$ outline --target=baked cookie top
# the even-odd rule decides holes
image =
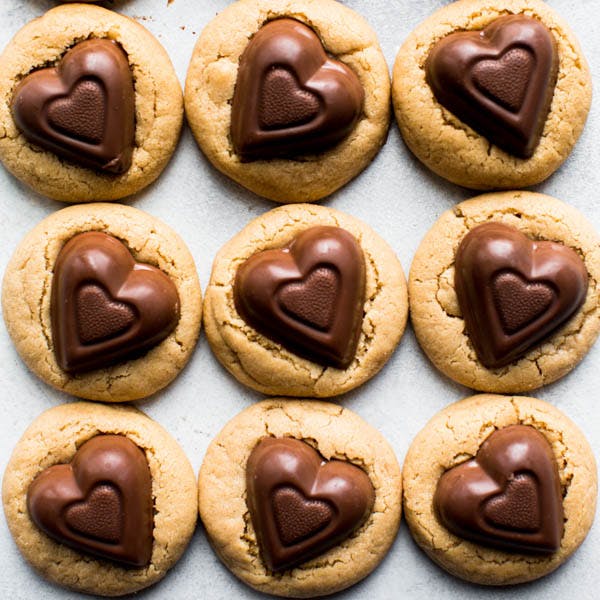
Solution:
[[[133,194],[153,182],[165,167],[177,144],[183,116],[183,103],[181,89],[170,60],[162,46],[147,30],[132,19],[97,6],[69,4],[55,7],[17,32],[0,57],[0,159],[11,173],[38,192],[54,199],[69,202],[112,200]],[[94,124],[103,108],[116,102],[120,107],[124,104],[120,84],[111,82],[115,70],[89,73],[98,62],[85,65],[81,62],[74,68],[84,68],[80,75],[73,74],[71,82],[66,68],[58,78],[55,74],[50,83],[36,89],[29,104],[42,102],[47,96],[47,120],[37,118],[33,131],[43,129],[54,142],[67,139],[67,145],[84,146],[94,153],[110,139],[121,134],[125,123],[131,122],[133,140],[126,141],[132,159],[113,173],[86,166],[80,166],[71,159],[60,158],[51,150],[42,150],[37,144],[26,139],[15,121],[13,103],[19,85],[32,73],[39,75],[44,68],[60,66],[70,52],[89,40],[112,40],[129,66],[133,83],[133,117],[128,116],[113,125]],[[69,89],[67,95],[56,93],[65,86]],[[94,77],[100,77],[104,85],[94,83]],[[27,114],[34,115],[40,112],[27,108]],[[72,153],[75,157],[81,149],[74,148]],[[111,120],[113,111],[105,111]],[[111,97],[111,93],[117,94],[118,100]]]
[[[591,103],[592,84],[588,66],[577,41],[567,24],[542,0],[460,0],[438,10],[411,33],[399,51],[394,65],[392,90],[395,113],[404,140],[417,157],[437,174],[457,184],[474,189],[519,188],[537,184],[552,174],[567,158],[583,129]],[[500,149],[491,138],[476,132],[472,127],[480,128],[485,110],[491,111],[483,124],[501,138],[506,138],[509,128],[516,127],[514,144],[523,144],[526,129],[537,130],[536,117],[543,120],[540,141],[528,158]],[[474,32],[462,48],[449,45],[450,35],[468,35],[459,32]],[[452,100],[453,113],[447,106],[451,84],[460,86]],[[548,114],[545,118],[547,87],[554,87]],[[521,29],[509,15],[519,15],[526,21]],[[472,116],[470,126],[456,115],[456,111]],[[444,55],[432,49],[443,40],[445,45]],[[503,40],[500,26],[501,22],[511,30]],[[549,55],[548,43],[555,45],[556,59]],[[543,27],[549,40],[547,44],[539,30]],[[486,32],[486,41],[475,33]],[[437,83],[440,87],[436,93],[431,86]],[[487,30],[489,26],[498,27],[496,32]],[[438,65],[432,69],[430,60]],[[524,39],[514,41],[520,34]]]
[[[237,182],[258,194],[282,203],[314,201],[327,196],[353,178],[369,164],[385,140],[389,123],[389,76],[387,66],[374,32],[360,15],[334,0],[238,0],[224,10],[205,28],[197,42],[188,71],[185,92],[186,115],[198,144],[214,166]],[[243,139],[277,137],[262,147],[273,152],[273,142],[282,146],[288,131],[291,145],[296,147],[289,157],[256,158],[243,162],[235,147],[235,133],[241,130]],[[349,129],[346,137],[332,146],[327,134],[340,125],[331,125],[350,109],[349,104],[358,110],[355,125],[351,114],[344,122]],[[268,28],[280,28],[285,21],[290,21],[292,30],[278,33],[287,36],[285,45],[265,33]],[[263,105],[270,110],[257,126],[257,117],[247,113],[260,111]],[[244,113],[238,119],[242,124],[232,130],[232,111]],[[245,51],[258,42],[262,46],[246,59]],[[270,60],[277,56],[279,65],[270,65]],[[361,102],[357,94],[361,89],[365,99]],[[315,146],[314,137],[322,141]],[[312,148],[305,144],[312,139]],[[266,36],[268,41],[257,41]]]
[[[424,238],[414,257],[409,278],[409,292],[412,323],[419,343],[434,365],[450,378],[473,389],[492,392],[509,393],[535,389],[558,379],[568,373],[586,354],[600,331],[600,303],[598,285],[600,274],[600,253],[597,232],[575,208],[548,196],[530,192],[501,192],[483,195],[459,204],[441,216]],[[583,289],[582,302],[569,319],[535,345],[507,364],[488,368],[484,366],[468,332],[457,294],[455,279],[456,254],[462,240],[478,226],[486,223],[505,224],[526,236],[523,247],[516,252],[526,257],[532,256],[530,242],[555,242],[573,251],[587,273],[587,290]],[[515,293],[523,293],[522,308],[534,309],[532,314],[519,319],[515,331],[511,331],[510,323],[504,325],[510,339],[527,327],[529,316],[535,322],[552,310],[551,302],[533,308],[531,302],[543,300],[538,294],[553,291],[558,280],[552,280],[528,258],[524,271],[515,270],[507,261],[508,268],[518,280],[517,289],[507,293],[510,297],[493,300],[497,310],[489,309],[495,314],[505,312],[509,317],[511,300]],[[483,324],[487,328],[476,331],[479,338],[494,330],[488,318]],[[507,292],[514,282],[508,282],[500,292]],[[497,272],[488,272],[490,278]]]

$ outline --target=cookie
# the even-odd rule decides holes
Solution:
[[[57,212],[45,219],[26,236],[13,255],[4,275],[2,301],[6,326],[18,352],[28,367],[48,384],[73,395],[88,399],[117,402],[147,397],[170,383],[189,360],[199,333],[202,303],[200,287],[193,259],[180,237],[166,225],[150,215],[129,206],[97,203],[70,207]]]
[[[600,331],[600,303],[598,285],[600,274],[600,247],[597,233],[577,210],[551,197],[531,192],[503,192],[483,195],[460,204],[443,214],[424,238],[413,260],[409,280],[409,292],[412,323],[419,343],[434,365],[450,378],[472,389],[490,392],[512,393],[536,389],[566,375],[585,356]]]
[[[381,434],[349,410],[330,403],[302,400],[271,399],[253,405],[232,419],[209,446],[199,474],[199,501],[200,515],[214,550],[229,569],[247,584],[262,592],[287,597],[313,597],[331,594],[350,586],[368,575],[382,560],[394,540],[400,521],[400,470],[392,450]]]
[[[403,468],[403,503],[406,520],[414,539],[430,558],[453,575],[475,583],[490,585],[518,584],[539,578],[558,568],[576,550],[586,537],[594,519],[597,491],[597,474],[593,452],[579,428],[555,407],[535,398],[477,395],[452,404],[432,418],[411,444]]]
[[[282,203],[315,201],[329,195],[360,173],[372,160],[385,140],[389,124],[389,76],[387,66],[375,34],[362,17],[334,0],[239,0],[220,13],[204,30],[197,42],[188,71],[185,90],[186,115],[198,144],[211,163],[224,174],[255,193]]]
[[[294,205],[275,209],[255,219],[221,249],[215,259],[204,305],[204,325],[208,341],[216,357],[240,382],[266,394],[309,397],[329,397],[349,391],[374,376],[391,356],[404,331],[407,314],[406,284],[401,266],[391,248],[367,225],[350,216],[333,209],[311,205]]]
[[[4,474],[2,494],[6,521],[18,547],[26,560],[47,579],[77,591],[106,596],[118,596],[135,592],[159,581],[180,557],[191,539],[197,519],[196,481],[189,461],[176,441],[158,424],[134,408],[79,402],[59,406],[42,413],[29,427],[15,448]]]
[[[152,35],[134,20],[98,6],[67,4],[54,8],[19,31],[0,56],[0,159],[12,174],[38,192],[54,199],[69,202],[112,200],[133,194],[153,182],[166,166],[178,141],[183,115],[183,105],[181,89],[172,65],[164,49]]]
[[[520,188],[537,184],[547,178],[566,160],[583,129],[591,103],[591,76],[580,46],[566,23],[546,3],[539,0],[460,0],[440,9],[413,31],[399,51],[393,71],[392,95],[396,117],[405,143],[423,163],[437,174],[457,184],[474,189]]]

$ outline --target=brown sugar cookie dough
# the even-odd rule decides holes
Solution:
[[[399,466],[392,450],[382,435],[351,411],[330,403],[302,400],[270,399],[251,406],[232,419],[213,441],[209,447],[199,474],[199,502],[200,514],[212,546],[225,564],[237,577],[261,592],[290,597],[312,597],[330,594],[350,586],[368,575],[381,561],[392,544],[399,526],[401,489]],[[369,516],[355,532],[324,553],[294,568],[273,573],[265,568],[248,507],[247,477],[246,468],[249,458],[265,438],[293,439],[304,442],[318,452],[322,461],[331,461],[321,468],[319,478],[332,465],[343,463],[358,468],[367,475],[374,491],[374,501]],[[313,505],[312,510],[305,507],[314,517],[319,507]],[[329,497],[322,493],[321,500]]]
[[[375,34],[361,16],[335,0],[239,0],[221,13],[205,28],[196,45],[188,71],[185,92],[186,115],[198,144],[214,166],[228,176],[259,195],[282,203],[314,201],[331,194],[361,172],[371,161],[386,139],[389,122],[389,72]],[[337,98],[327,100],[327,108],[323,108],[322,93],[329,94],[327,87],[336,87],[340,83],[334,79],[320,87],[316,81],[327,72],[339,77],[339,71],[349,69],[343,79],[341,97],[349,91],[348,77],[357,78],[365,96],[356,124],[344,139],[331,147],[331,140],[325,140],[310,151],[299,146],[292,156],[242,162],[232,139],[232,106],[238,78],[241,57],[268,21],[292,19],[303,32],[291,33],[293,41],[316,33],[330,62],[327,70],[320,68],[314,76],[307,72],[318,67],[308,64],[315,50],[299,52],[297,58],[279,61],[286,66],[280,81],[263,81],[262,91],[263,105],[273,105],[265,99],[270,93],[284,93],[284,100],[275,102],[277,108],[252,135],[246,134],[249,139],[270,136],[289,138],[291,146],[301,143],[303,135],[286,136],[284,132],[308,128],[308,139],[323,135],[322,119],[337,118],[343,113]],[[315,84],[316,95],[299,86],[294,80],[301,72]],[[257,91],[243,95],[241,111],[251,111]],[[282,105],[297,117],[280,114]],[[249,78],[255,81],[259,74]]]
[[[375,375],[390,357],[399,342],[405,328],[407,313],[406,285],[401,265],[389,245],[364,223],[339,211],[314,205],[289,205],[271,211],[255,219],[221,249],[215,259],[204,305],[204,325],[208,341],[217,359],[242,383],[266,394],[309,397],[325,397],[337,395],[353,389]],[[358,287],[355,280],[363,276],[364,285]],[[253,315],[252,325],[246,322]],[[238,311],[244,308],[244,318]]]
[[[183,103],[181,89],[170,60],[162,46],[148,31],[134,20],[98,6],[65,4],[54,8],[28,24],[19,31],[0,56],[0,159],[11,173],[38,192],[54,199],[69,202],[112,200],[133,194],[153,182],[164,169],[177,144],[183,116]],[[128,63],[133,83],[133,117],[123,117],[124,121],[111,124],[115,111],[108,112],[105,126],[93,118],[82,117],[78,126],[77,116],[89,106],[94,106],[93,117],[110,101],[123,110],[123,90],[128,86],[115,83],[115,73],[109,71],[102,61],[88,62],[81,75],[73,75],[73,81],[63,81],[59,85],[71,85],[67,96],[55,96],[56,78],[30,98],[35,102],[49,94],[47,120],[36,115],[39,111],[27,109],[29,115],[35,116],[35,123],[28,125],[34,133],[45,129],[44,137],[55,143],[66,144],[75,159],[84,155],[81,146],[96,155],[123,133],[124,123],[132,129],[133,138],[126,142],[125,155],[132,153],[130,162],[126,159],[122,165],[108,165],[108,171],[81,165],[27,140],[16,123],[11,107],[17,86],[31,73],[59,65],[68,52],[91,40],[112,40],[120,53]],[[94,83],[96,74],[87,78],[85,69],[104,69],[103,88]],[[75,69],[86,64],[79,60]]]
[[[413,537],[430,558],[455,576],[480,584],[501,585],[521,583],[542,577],[560,566],[582,543],[592,524],[595,512],[597,489],[597,473],[593,453],[579,428],[555,407],[535,398],[477,395],[452,404],[432,418],[414,440],[406,457],[403,469],[403,504],[405,516]],[[558,471],[559,489],[558,494],[564,514],[564,529],[557,551],[547,554],[501,550],[456,536],[442,525],[434,508],[437,486],[442,475],[476,457],[484,441],[489,444],[495,432],[505,434],[513,425],[523,425],[540,433],[549,445]],[[500,496],[507,506],[510,502],[511,491],[505,488]],[[513,528],[505,528],[503,533],[520,534]],[[533,495],[536,503],[541,501],[539,491]],[[531,531],[519,535],[534,537]],[[517,451],[512,460],[520,461]],[[488,466],[487,474],[493,477],[492,472]],[[496,459],[502,461],[501,455],[497,454]]]
[[[106,596],[119,596],[135,592],[159,581],[181,556],[188,544],[194,531],[197,518],[197,489],[193,470],[183,451],[171,435],[158,424],[133,407],[114,407],[93,403],[78,402],[55,407],[41,414],[29,427],[15,448],[4,474],[2,493],[6,521],[17,545],[26,560],[47,579],[77,591]],[[106,436],[119,436],[141,449],[151,477],[151,501],[153,525],[150,560],[142,567],[125,567],[119,563],[76,550],[49,537],[32,520],[30,511],[41,509],[28,502],[28,491],[33,481],[49,467],[69,464],[86,443],[95,442]],[[72,512],[83,508],[92,513],[102,509],[92,498],[106,485],[126,481],[131,473],[105,471],[115,462],[115,453],[103,466],[89,456],[81,461],[74,474],[83,492],[85,477],[96,476],[100,470],[106,478],[85,495],[85,502],[70,506],[62,515],[76,527],[82,527],[82,517]],[[70,492],[63,482],[54,498],[45,495],[45,502],[54,502]],[[121,487],[124,502],[137,491],[126,485]],[[127,530],[130,520],[138,516],[125,511],[123,529]],[[89,524],[93,531],[85,538],[88,543],[94,543],[94,527]],[[62,474],[62,482],[69,478]]]
[[[172,381],[189,360],[199,333],[202,304],[200,287],[193,259],[181,238],[169,227],[157,219],[139,210],[128,206],[98,203],[70,207],[57,212],[45,219],[25,237],[8,264],[3,281],[2,307],[6,326],[18,352],[28,367],[45,382],[70,394],[88,399],[117,402],[147,397]],[[82,239],[78,234],[89,236],[94,231],[91,247],[83,246],[81,264],[97,264],[98,272],[90,272],[79,266],[76,253],[63,263],[60,286],[54,279],[57,274],[57,259],[67,243]],[[166,317],[168,322],[159,338],[152,322]],[[99,355],[108,357],[103,368],[86,361]],[[144,342],[137,353],[130,353],[135,340]],[[57,311],[52,310],[53,295],[57,303]],[[55,326],[58,311],[60,332]],[[79,334],[73,335],[73,322]]]
[[[462,203],[445,212],[426,235],[413,259],[409,280],[409,292],[412,323],[419,343],[434,365],[449,377],[466,386],[480,391],[510,393],[533,390],[561,378],[577,365],[593,344],[600,330],[600,297],[598,287],[600,276],[600,246],[597,233],[578,210],[560,201],[545,195],[529,192],[503,192],[483,195]],[[545,242],[554,242],[574,251],[587,271],[587,291],[582,298],[582,304],[571,317],[511,362],[496,368],[486,368],[480,360],[468,333],[455,288],[455,255],[463,239],[478,226],[489,222],[510,226],[527,237],[522,239],[527,246],[533,241],[540,246]],[[550,291],[558,280],[552,281],[542,268],[535,273],[535,264],[542,264],[546,260],[541,256],[542,261],[516,271],[519,282],[515,294],[511,292],[507,300],[500,300],[500,309],[490,312],[502,315],[502,304],[510,308],[511,296],[533,310],[533,324],[544,321],[547,315],[552,316],[552,300],[547,304],[538,295]],[[506,325],[509,340],[527,329],[519,323],[514,332]],[[531,251],[530,247],[519,250],[516,254],[526,258]],[[480,325],[493,335],[489,318]],[[537,308],[528,302],[538,299],[543,301]],[[568,291],[570,284],[561,284]],[[506,267],[510,272],[513,268],[507,263]]]
[[[457,184],[474,189],[519,188],[534,185],[549,177],[567,158],[583,129],[591,103],[591,76],[579,44],[568,26],[547,3],[540,0],[461,0],[441,8],[410,34],[398,53],[393,72],[392,94],[396,117],[405,142],[418,158],[437,174]],[[521,158],[500,148],[439,102],[428,82],[428,58],[435,45],[455,32],[481,32],[500,17],[506,19],[508,15],[520,15],[546,27],[554,41],[557,54],[556,82],[548,114],[544,122],[540,141],[530,158]],[[465,110],[462,102],[471,103],[469,110],[472,118],[481,122],[483,106],[492,111],[484,121],[502,137],[508,136],[509,124],[516,124],[518,143],[522,143],[526,128],[538,129],[537,123],[526,123],[535,113],[534,104],[554,80],[550,57],[541,57],[542,44],[536,31],[532,48],[530,25],[525,25],[524,45],[516,44],[514,31],[504,42],[499,34],[489,33],[490,42],[470,40],[472,44],[480,44],[478,61],[470,63],[470,80],[463,66],[453,75],[448,66],[451,58],[458,65],[473,47],[446,50],[443,77],[459,79],[461,88],[454,99],[455,111]],[[538,73],[548,67],[548,86],[537,81]],[[450,83],[440,76],[441,94],[450,94]],[[544,120],[544,102],[540,103],[538,119]],[[525,79],[519,80],[523,68],[528,69]],[[472,100],[457,100],[466,93]],[[529,49],[523,57],[524,47]]]

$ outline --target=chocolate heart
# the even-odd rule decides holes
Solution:
[[[362,250],[353,236],[342,228],[318,226],[308,229],[299,235],[287,246],[281,249],[264,251],[252,256],[238,268],[234,288],[234,297],[236,309],[245,321],[265,336],[278,342],[291,351],[323,365],[346,368],[354,358],[361,328],[365,288],[365,266]]]
[[[135,95],[132,76],[127,56],[115,42],[105,39],[90,39],[77,44],[66,53],[57,67],[40,69],[25,77],[15,90],[12,101],[12,113],[16,124],[28,141],[82,166],[118,174],[127,171],[131,164],[134,142],[135,120]]]
[[[527,158],[532,156],[539,142],[551,104],[558,70],[557,46],[552,34],[544,24],[533,18],[522,15],[508,15],[496,19],[482,31],[457,32],[449,35],[438,42],[429,54],[426,65],[427,80],[437,100],[460,119],[501,149],[518,157]]]
[[[29,515],[37,526],[52,538],[79,551],[114,561],[123,566],[144,567],[151,561],[153,540],[153,508],[151,475],[144,453],[127,437],[119,435],[99,435],[82,444],[70,464],[55,465],[43,471],[30,483],[27,494],[27,504]]]
[[[372,509],[375,493],[369,478],[361,469],[349,463],[336,460],[326,462],[309,444],[290,438],[264,438],[253,450],[248,460],[246,470],[248,507],[263,558],[270,571],[281,571],[299,565],[323,553],[346,538],[366,520]]]
[[[556,552],[560,548],[564,527],[562,499],[558,469],[551,446],[543,435],[531,426],[513,425],[495,431],[481,446],[475,458],[445,472],[439,480],[434,498],[434,504],[439,519],[444,526],[459,537],[504,550],[549,554]]]
[[[342,63],[328,57],[318,37],[313,30],[296,20],[283,18],[266,23],[253,37],[241,57],[231,110],[231,135],[234,149],[242,161],[260,160],[281,156],[294,156],[310,153],[320,153],[346,138],[354,128],[360,116],[364,99],[364,90],[355,73]]]
[[[487,368],[498,368],[515,361],[540,344],[576,313],[586,299],[588,276],[584,263],[572,249],[553,242],[533,242],[515,228],[499,223],[492,222],[475,227],[462,241],[455,256],[455,288],[467,331],[480,362]]]
[[[129,250],[115,238],[102,232],[87,232],[71,238],[60,252],[54,267],[51,302],[52,332],[55,356],[60,367],[68,373],[78,373],[107,366],[136,357],[165,339],[176,326],[179,318],[179,301],[176,287],[166,274],[152,266],[135,262]]]

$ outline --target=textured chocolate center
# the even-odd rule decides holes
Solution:
[[[280,540],[284,546],[290,546],[298,543],[314,535],[326,527],[331,521],[333,517],[333,511],[329,503],[324,501],[307,499],[298,491],[291,487],[284,487],[275,491],[272,498],[273,512]]]
[[[501,322],[503,331],[508,334],[512,334],[522,329],[544,313],[551,305],[555,297],[553,290],[549,285],[542,283],[529,283],[517,274],[510,272],[504,272],[495,277],[492,285],[493,297]]]
[[[535,59],[531,52],[524,48],[515,48],[507,51],[499,60],[483,60],[476,64],[472,71],[473,81],[480,91],[505,108],[517,114],[523,105],[531,76],[535,63]]]
[[[103,542],[116,543],[120,541],[122,533],[123,513],[121,499],[118,489],[109,484],[103,484],[94,488],[84,502],[76,503],[68,507],[65,512],[65,521],[71,529],[87,537],[91,537]]]

